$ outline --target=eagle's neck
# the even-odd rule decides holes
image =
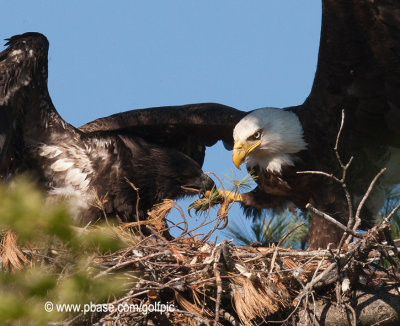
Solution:
[[[40,143],[47,143],[54,134],[58,134],[59,141],[63,141],[63,138],[69,138],[74,137],[77,132],[75,128],[64,121],[53,106],[51,99],[46,90],[40,97],[30,97],[28,101],[21,106],[21,117],[17,123],[22,130],[24,139],[27,143],[35,142]]]
[[[290,154],[282,153],[272,154],[266,152],[258,154],[247,157],[246,162],[246,166],[248,170],[251,170],[258,166],[262,171],[266,171],[273,174],[281,174],[283,167],[288,166],[294,166],[294,156]]]

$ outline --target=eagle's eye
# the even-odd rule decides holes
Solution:
[[[261,137],[261,133],[262,132],[258,131],[257,132],[253,134],[252,138],[256,140],[259,140]]]

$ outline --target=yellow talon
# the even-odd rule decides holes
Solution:
[[[229,203],[234,202],[240,202],[242,201],[242,197],[240,193],[233,192],[224,190],[218,190],[220,197],[226,200],[225,201]]]
[[[189,207],[189,211],[194,208],[197,214],[198,211],[204,211],[217,204],[222,204],[226,205],[235,202],[242,202],[242,195],[238,193],[225,190],[217,190],[213,189],[212,191],[207,191],[204,193],[204,197],[199,199],[192,203]]]

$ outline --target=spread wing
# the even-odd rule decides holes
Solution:
[[[361,145],[370,143],[383,142],[389,146],[400,147],[400,2],[393,0],[368,1],[360,0],[324,0],[321,35],[317,69],[311,93],[303,105],[292,109],[299,115],[306,130],[308,138],[314,134],[329,137],[330,144],[334,142],[337,131],[342,109],[345,109],[345,128],[349,143]],[[314,124],[313,128],[307,128],[309,124]]]
[[[23,153],[24,147],[23,143],[21,125],[17,122],[23,118],[24,113],[24,106],[28,98],[32,99],[32,95],[38,98],[42,95],[47,96],[47,63],[48,41],[44,36],[38,33],[27,33],[9,38],[6,44],[8,47],[0,53],[0,179],[7,176],[9,170],[15,170],[22,161],[20,158]]]
[[[322,25],[317,69],[311,93],[302,105],[288,109],[295,111],[302,123],[305,138],[309,144],[307,154],[314,169],[332,173],[338,168],[338,163],[333,151],[343,108],[345,113],[344,126],[339,145],[339,152],[346,163],[350,156],[355,156],[346,177],[346,182],[353,194],[364,194],[369,183],[382,167],[382,161],[386,160],[400,145],[400,2],[395,0],[323,0]],[[317,215],[311,222],[309,233],[309,244],[311,248],[325,247],[328,242],[338,243],[341,233]],[[333,199],[330,209],[325,203],[318,203],[324,211],[334,214],[340,213],[346,218],[348,209],[341,210],[340,200],[343,196],[342,192]],[[399,171],[400,166],[392,163],[391,169]],[[397,183],[392,177],[388,182]]]
[[[232,132],[234,127],[241,118],[248,113],[224,105],[213,103],[201,103],[178,106],[157,107],[153,108],[133,110],[112,115],[108,117],[98,119],[79,128],[82,131],[87,133],[98,132],[114,132],[135,137],[139,136],[150,142],[177,149],[193,158],[201,165],[204,160],[205,146],[211,146],[219,140],[223,141],[226,147],[233,146],[233,140]]]

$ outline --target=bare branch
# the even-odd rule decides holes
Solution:
[[[295,303],[299,302],[313,289],[314,285],[321,281],[322,280],[335,268],[336,268],[336,263],[331,263],[333,264],[330,264],[328,268],[327,268],[310,282],[308,283],[307,284],[305,287],[294,300]]]
[[[382,168],[378,173],[373,179],[370,184],[368,188],[366,193],[364,195],[358,206],[355,217],[356,219],[356,224],[353,229],[354,231],[354,228],[358,228],[359,225],[361,220],[360,219],[360,214],[363,207],[377,181],[382,174],[386,171],[386,168]]]
[[[400,202],[390,213],[387,217],[384,218],[384,222],[387,223],[389,223],[391,219],[394,215],[400,208]]]
[[[341,183],[341,180],[336,177],[332,174],[326,173],[327,172],[317,171],[298,171],[295,173],[300,174],[312,174],[325,176],[336,181],[336,182]]]
[[[342,109],[341,122],[339,130],[337,134],[337,136],[334,148],[335,153],[339,163],[342,168],[346,167],[345,166],[342,162],[341,158],[338,152],[338,145],[339,141],[343,128],[344,123],[345,115],[344,109]],[[349,162],[348,165],[350,164]]]
[[[356,237],[361,238],[363,237],[363,235],[352,230],[345,226],[341,223],[332,217],[320,211],[314,207],[309,203],[306,206],[307,209],[330,222],[334,224],[341,229],[347,233],[348,233]]]

